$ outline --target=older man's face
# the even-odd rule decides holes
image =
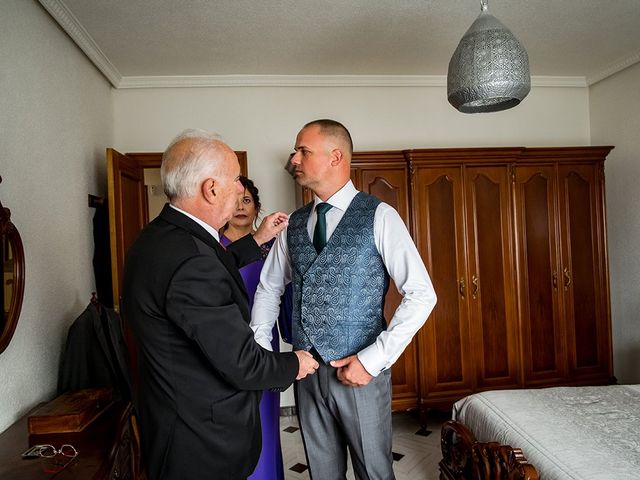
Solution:
[[[225,148],[224,161],[223,161],[215,191],[220,200],[219,206],[220,210],[219,213],[223,221],[223,225],[231,219],[236,209],[239,196],[243,194],[244,188],[239,180],[240,168],[236,154],[229,148]]]

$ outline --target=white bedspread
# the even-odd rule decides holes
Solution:
[[[453,418],[469,427],[478,441],[493,441],[521,448],[529,461],[537,468],[542,480],[640,480],[640,385],[617,385],[602,387],[559,387],[555,388],[493,391],[474,394],[459,401],[454,405]]]

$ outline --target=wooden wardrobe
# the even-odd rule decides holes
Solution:
[[[396,208],[406,223],[431,276],[439,300],[430,318],[392,369],[394,410],[421,408],[450,408],[454,401],[480,390],[566,385],[607,384],[616,381],[613,377],[605,214],[604,161],[612,147],[511,148],[430,149],[353,153],[352,178],[357,189],[373,194]],[[401,299],[393,285],[388,292],[385,316],[389,319]],[[312,198],[309,192],[301,191],[303,201]]]

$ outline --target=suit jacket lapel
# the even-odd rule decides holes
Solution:
[[[212,239],[214,249],[218,255],[222,262],[245,294],[248,297],[245,286],[239,271],[232,256],[228,253],[220,243]]]
[[[220,244],[214,237],[201,226],[190,218],[166,204],[161,212],[159,216],[165,220],[177,226],[186,230],[192,235],[196,237],[206,244],[212,247],[215,252],[238,286],[246,297],[247,293],[241,276],[233,258]]]

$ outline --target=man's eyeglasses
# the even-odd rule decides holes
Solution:
[[[62,444],[58,450],[52,444],[41,444],[32,446],[31,448],[22,454],[23,458],[31,458],[38,457],[52,459],[59,455],[60,455],[69,459],[62,463],[56,462],[50,467],[45,468],[45,473],[52,474],[56,474],[63,470],[73,462],[79,454],[73,445],[67,444]]]

